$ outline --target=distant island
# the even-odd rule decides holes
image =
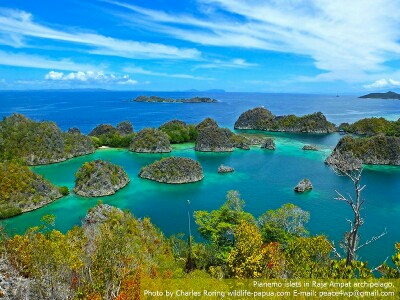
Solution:
[[[382,93],[370,93],[366,95],[360,96],[359,98],[377,99],[396,99],[400,100],[400,94],[394,92],[388,91],[390,92]]]
[[[199,97],[176,99],[159,97],[157,96],[139,96],[132,101],[137,102],[151,102],[172,103],[214,103],[218,102],[217,100],[207,97]]]

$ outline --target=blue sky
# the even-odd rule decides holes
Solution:
[[[196,89],[200,90],[219,89],[235,91],[335,93],[346,93],[400,88],[400,1],[386,0],[289,0],[285,1],[235,0],[156,0],[148,1],[106,0],[100,1],[62,0],[52,1],[0,0],[0,89],[99,88],[126,90],[147,90],[162,91]]]

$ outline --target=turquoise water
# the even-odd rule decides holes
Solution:
[[[270,135],[276,137],[277,151],[270,151],[253,147],[250,151],[236,150],[232,153],[203,153],[195,152],[191,144],[180,145],[174,148],[171,154],[138,154],[120,149],[101,149],[90,155],[77,158],[61,163],[33,168],[35,172],[41,174],[57,185],[66,185],[72,190],[74,183],[74,174],[83,162],[101,158],[122,166],[132,179],[129,185],[112,196],[90,199],[80,197],[72,193],[68,196],[40,209],[5,221],[8,231],[21,233],[28,227],[37,224],[43,215],[52,214],[57,216],[56,227],[64,232],[74,225],[79,225],[88,208],[94,206],[100,198],[105,203],[129,210],[137,217],[150,217],[154,223],[168,235],[187,231],[187,200],[191,201],[190,210],[210,210],[218,208],[225,200],[226,191],[234,189],[238,190],[246,201],[246,209],[257,217],[267,210],[277,208],[286,203],[291,202],[310,212],[311,218],[308,227],[312,234],[324,234],[338,243],[347,228],[346,218],[351,218],[351,210],[345,203],[334,200],[336,189],[342,193],[353,192],[348,178],[336,176],[323,162],[340,136],[336,134],[324,135],[275,133]],[[387,235],[370,246],[364,248],[360,256],[375,266],[393,253],[394,242],[400,241],[400,201],[399,197],[400,185],[400,167],[373,166],[364,168],[363,183],[367,185],[364,194],[366,202],[363,212],[365,223],[361,231],[362,238],[368,238],[381,233],[386,226],[388,231]],[[182,185],[172,185],[157,183],[137,177],[141,167],[161,158],[170,155],[193,158],[200,162],[204,170],[205,178],[200,182]],[[312,191],[304,194],[293,193],[293,188],[301,178],[309,178],[315,187]],[[221,163],[234,167],[235,173],[222,175],[217,173],[217,168]],[[322,150],[317,152],[300,150],[305,143],[317,144]]]

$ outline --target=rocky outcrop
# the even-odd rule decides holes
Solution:
[[[115,134],[117,131],[117,129],[113,126],[109,124],[101,124],[97,126],[89,133],[89,136],[99,136],[107,134]]]
[[[234,146],[230,140],[232,134],[229,129],[214,127],[215,126],[210,126],[199,130],[199,134],[196,140],[195,147],[195,151],[208,152],[230,152],[234,150]]]
[[[94,160],[96,161],[87,162],[83,164],[75,175],[76,178],[74,192],[78,195],[85,197],[98,197],[111,195],[128,184],[130,180],[127,174],[121,167],[105,161],[99,160]]]
[[[19,159],[24,161],[29,165],[38,165],[54,163],[64,161],[73,157],[93,153],[95,150],[93,143],[89,137],[76,132],[70,133],[61,131],[55,123],[51,122],[36,122],[31,120],[20,114],[15,114],[0,121],[0,159]]]
[[[400,137],[380,135],[370,137],[358,138],[346,136],[340,140],[331,154],[326,160],[326,164],[333,164],[343,156],[351,156],[359,160],[364,164],[379,165],[393,165],[400,166]]]
[[[196,125],[196,129],[199,131],[207,127],[214,127],[218,128],[219,127],[216,121],[211,118],[207,117],[209,118],[205,118],[203,121]]]
[[[328,133],[336,131],[336,128],[334,124],[327,121],[324,115],[320,112],[298,117],[294,115],[280,116],[275,116],[268,110],[262,107],[258,107],[247,111],[241,114],[234,126],[235,129],[246,129],[259,130],[283,132],[294,132],[317,133]]]
[[[100,203],[94,207],[89,209],[88,212],[82,221],[83,228],[92,225],[104,223],[113,214],[118,214],[122,215],[124,213],[121,209],[105,204]]]
[[[54,201],[62,196],[58,188],[53,185],[42,177],[33,172],[27,167],[14,162],[5,162],[0,164],[0,219],[11,217],[22,213],[37,209]]]
[[[263,144],[261,146],[262,149],[275,150],[276,148],[276,146],[274,140],[272,138],[269,138],[265,139]]]
[[[211,98],[205,97],[200,97],[186,98],[178,99],[166,98],[155,96],[138,96],[137,98],[132,101],[139,102],[152,102],[173,103],[214,103],[219,102],[216,100]]]
[[[202,168],[200,164],[196,161],[189,158],[173,157],[164,158],[149,165],[142,168],[139,174],[139,177],[163,183],[175,184],[179,184],[195,182],[202,180],[204,177]]]
[[[128,120],[118,123],[116,128],[118,132],[122,135],[126,135],[131,134],[135,131],[134,130],[132,123],[129,121]]]
[[[67,133],[76,134],[81,134],[81,132],[79,128],[73,127],[71,128],[69,128],[67,132]]]
[[[318,151],[318,149],[316,145],[304,145],[302,148],[302,150],[311,151]]]
[[[140,130],[134,138],[130,146],[129,150],[134,152],[145,153],[164,153],[171,152],[171,147],[169,139],[167,134],[162,131],[152,128],[147,128]]]
[[[298,183],[294,189],[294,191],[300,193],[311,190],[313,187],[311,181],[308,179],[303,179]]]
[[[235,171],[233,167],[227,166],[221,164],[218,168],[218,173],[230,173]]]

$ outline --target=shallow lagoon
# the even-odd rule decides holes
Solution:
[[[351,210],[345,203],[334,200],[336,190],[343,193],[352,192],[352,186],[347,178],[337,176],[323,161],[341,136],[337,134],[324,135],[275,133],[270,135],[276,137],[277,151],[270,151],[253,147],[250,151],[236,150],[232,153],[203,153],[195,152],[192,144],[176,145],[171,154],[138,154],[120,149],[102,149],[91,155],[77,158],[61,163],[33,168],[35,172],[41,174],[57,185],[67,185],[72,191],[74,183],[74,174],[82,163],[95,159],[104,159],[122,166],[128,173],[131,179],[129,185],[112,196],[101,198],[103,202],[125,209],[129,209],[136,217],[148,217],[168,235],[187,231],[187,200],[191,201],[190,210],[210,210],[218,208],[225,200],[226,191],[234,189],[239,191],[246,202],[246,209],[257,217],[269,209],[275,209],[286,203],[291,202],[310,212],[311,216],[308,227],[312,234],[325,234],[338,244],[348,226],[345,218],[351,218]],[[361,230],[361,238],[365,239],[381,233],[386,226],[388,234],[380,240],[362,250],[361,257],[375,266],[392,254],[395,241],[400,241],[400,201],[399,197],[400,185],[400,167],[366,166],[363,175],[363,183],[367,185],[364,194],[366,204],[363,212],[365,223]],[[5,221],[8,231],[20,233],[30,226],[37,225],[42,215],[53,214],[57,217],[56,228],[65,231],[80,223],[89,207],[94,206],[100,198],[88,199],[72,194],[40,209]],[[163,157],[169,155],[188,157],[198,160],[204,168],[205,178],[201,182],[182,185],[172,185],[157,183],[137,177],[141,167]],[[301,178],[309,178],[314,186],[314,190],[304,194],[295,194],[293,188]],[[221,163],[234,167],[236,171],[230,174],[219,175],[216,170]],[[311,143],[319,146],[321,151],[302,151],[302,145]],[[200,239],[196,232],[196,239]]]

